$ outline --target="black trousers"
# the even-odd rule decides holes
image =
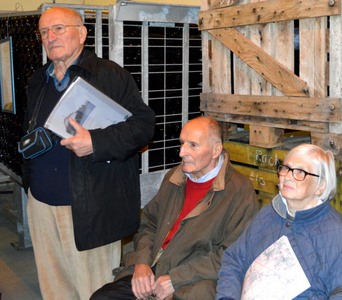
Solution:
[[[132,287],[131,283],[132,275],[131,275],[124,277],[113,282],[105,285],[101,288],[96,291],[91,297],[90,300],[105,300],[109,299],[126,300],[136,300],[136,298],[133,293],[132,291]]]

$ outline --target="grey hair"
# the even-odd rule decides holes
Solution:
[[[320,147],[316,145],[308,144],[302,144],[291,149],[286,156],[284,161],[295,155],[298,155],[309,158],[314,166],[316,174],[319,175],[317,186],[318,187],[324,180],[325,184],[325,188],[323,192],[317,198],[322,201],[331,200],[335,196],[336,192],[337,179],[336,178],[336,170],[334,156],[332,152],[328,150],[324,150]]]

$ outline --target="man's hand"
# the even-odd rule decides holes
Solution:
[[[152,270],[149,265],[143,264],[136,264],[135,267],[134,273],[132,279],[132,290],[134,294],[137,299],[145,299],[153,293],[152,288],[152,286],[155,280],[155,276]]]
[[[175,291],[172,284],[171,279],[169,275],[163,275],[158,278],[152,286],[153,294],[155,294],[158,298],[159,299],[172,299],[172,295],[174,292]]]
[[[78,157],[82,157],[93,153],[93,147],[91,137],[89,131],[77,123],[74,119],[70,118],[69,117],[69,122],[71,126],[75,129],[76,133],[73,137],[68,138],[64,139],[61,140],[61,145],[64,146],[75,153]]]

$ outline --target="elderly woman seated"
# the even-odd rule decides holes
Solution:
[[[336,175],[334,158],[332,153],[312,144],[302,144],[292,149],[285,158],[284,163],[278,166],[279,186],[279,194],[267,205],[262,209],[236,242],[225,251],[219,273],[216,300],[245,299],[342,299],[342,215],[333,208],[329,202],[334,197],[336,189]]]

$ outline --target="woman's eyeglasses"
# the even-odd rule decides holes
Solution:
[[[319,175],[307,172],[307,171],[297,168],[292,168],[288,166],[283,164],[279,164],[277,168],[278,175],[282,176],[286,176],[290,170],[292,172],[292,176],[295,180],[299,181],[303,181],[306,177],[308,175],[316,177],[320,177]]]

